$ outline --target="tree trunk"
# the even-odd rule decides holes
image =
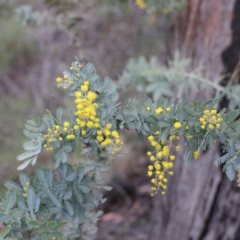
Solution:
[[[175,161],[175,175],[171,178],[166,196],[159,195],[155,197],[152,222],[152,227],[149,240],[240,240],[240,191],[235,181],[231,182],[226,178],[221,169],[214,166],[213,161],[214,156],[218,151],[217,146],[214,150],[209,151],[193,164],[189,164],[183,161],[183,152],[179,153],[178,157]],[[237,64],[240,51],[240,0],[189,0],[188,8],[174,20],[171,36],[170,49],[179,49],[182,55],[192,59],[192,67],[196,66],[201,62],[204,67],[209,70],[208,77],[213,81],[218,79],[220,75],[226,71],[232,73]],[[191,100],[210,98],[213,91],[209,90],[207,95],[201,92],[196,95],[191,96]]]

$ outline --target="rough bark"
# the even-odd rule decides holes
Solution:
[[[175,174],[171,181],[166,197],[159,196],[155,198],[153,213],[152,227],[149,239],[152,240],[235,240],[240,239],[240,219],[239,215],[240,211],[240,190],[235,182],[231,182],[225,177],[220,168],[213,166],[213,158],[218,150],[218,146],[215,149],[206,153],[193,165],[183,162],[183,152],[180,152],[175,164]],[[208,71],[209,78],[213,81],[219,78],[224,69],[230,74],[236,66],[240,50],[240,0],[189,0],[188,9],[175,18],[173,26],[170,45],[170,49],[179,49],[182,55],[191,58],[193,68],[201,62]],[[200,92],[191,96],[191,101],[195,98],[206,100],[213,93],[210,89],[207,93]],[[226,105],[226,101],[222,103]]]

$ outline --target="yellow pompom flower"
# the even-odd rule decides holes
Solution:
[[[156,141],[152,141],[151,144],[154,148],[157,144],[157,142]]]
[[[163,153],[162,152],[158,152],[156,156],[160,159],[163,157]]]
[[[175,122],[174,127],[174,128],[178,129],[181,128],[182,124],[179,122]]]
[[[148,175],[150,178],[153,174],[153,172],[152,171],[148,171]]]
[[[212,116],[213,115],[217,113],[218,112],[214,109],[212,110],[211,111]]]
[[[157,183],[156,180],[156,179],[152,179],[151,181],[154,185],[155,184]]]
[[[195,151],[193,155],[195,160],[199,158],[199,152],[197,151]]]
[[[161,149],[161,145],[159,144],[158,143],[155,147],[156,150],[160,150]]]
[[[150,135],[148,138],[149,141],[153,141],[154,140],[154,136]]]
[[[153,170],[153,166],[151,165],[149,165],[148,168],[149,171],[152,171]]]
[[[159,164],[155,164],[154,166],[156,170],[160,171],[161,167],[161,165]]]
[[[92,123],[94,122],[91,121],[87,122],[87,126],[88,128],[92,128],[94,124]]]
[[[210,111],[209,113],[209,110],[204,110],[204,114],[207,115],[209,115]]]
[[[152,109],[149,107],[147,107],[146,110],[149,111]]]
[[[151,156],[150,159],[151,161],[155,161],[157,159],[153,156]]]
[[[211,124],[209,124],[208,127],[209,129],[214,130],[214,126]]]
[[[74,128],[74,130],[78,130],[79,128],[79,126],[75,125]]]
[[[163,111],[163,109],[161,108],[159,108],[155,110],[155,113],[158,115],[162,113]]]
[[[117,131],[113,131],[112,134],[113,137],[118,138],[119,136],[118,132]]]
[[[88,85],[83,85],[82,84],[81,89],[83,92],[87,92],[88,90]]]
[[[171,108],[167,107],[169,108],[166,108],[166,111],[169,112],[171,111]]]
[[[102,135],[98,135],[97,137],[97,141],[102,142],[104,138],[103,137]]]
[[[91,91],[89,92],[88,92],[87,96],[88,100],[93,101],[97,98],[97,94]]]
[[[75,97],[77,98],[81,98],[82,97],[82,93],[78,91],[75,92]],[[75,100],[75,102],[76,102],[76,101]]]
[[[63,126],[64,124],[64,127],[68,128],[66,127],[69,127],[70,123],[68,122],[64,122]]]
[[[112,143],[112,140],[108,138],[108,139],[105,140],[106,144],[109,145]]]
[[[180,146],[179,145],[175,147],[175,150],[178,151],[180,150]]]
[[[63,79],[59,77],[57,79],[56,77],[56,82],[60,83],[60,81],[61,83]]]

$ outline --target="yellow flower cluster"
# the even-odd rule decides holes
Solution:
[[[206,129],[206,127],[211,130],[214,130],[215,128],[219,128],[221,127],[222,117],[221,119],[221,114],[217,114],[217,110],[213,109],[211,110],[204,110],[204,115],[198,120],[200,121],[202,125],[201,126],[202,129]]]
[[[46,150],[52,150],[53,148],[51,144],[58,141],[63,141],[63,139],[71,140],[75,140],[76,131],[80,130],[81,135],[84,136],[86,135],[89,129],[96,129],[97,133],[96,140],[100,143],[102,147],[107,147],[111,145],[113,147],[112,154],[114,154],[120,149],[123,144],[120,139],[117,131],[113,130],[111,132],[112,126],[111,124],[106,124],[105,128],[100,127],[100,120],[97,116],[96,108],[98,108],[98,104],[94,102],[97,98],[97,94],[95,92],[89,91],[89,87],[90,83],[86,80],[80,87],[80,90],[75,92],[75,97],[76,109],[75,113],[76,119],[76,124],[72,127],[69,122],[64,122],[62,126],[55,125],[53,130],[49,128],[47,134],[43,136],[42,140],[45,142],[44,146]]]
[[[135,2],[136,6],[137,6],[141,9],[145,9],[147,6],[146,2],[143,0],[136,0]]]
[[[162,113],[163,111],[164,113],[164,109],[160,107],[161,108],[157,108],[155,111],[156,114],[158,115]],[[165,109],[166,112],[170,112],[171,110],[171,108],[169,107]],[[152,109],[150,107],[146,107],[146,110],[149,111]]]
[[[67,75],[64,75],[63,78],[59,77],[56,78],[56,82],[58,83],[57,87],[60,87],[60,83],[63,83],[70,84],[70,85],[74,83],[74,82],[73,78],[71,78],[69,79]],[[82,68],[83,65],[82,65],[77,62],[75,62],[75,64],[77,68],[77,70]],[[80,73],[76,73],[76,76],[79,77],[82,75]],[[75,69],[71,66],[70,69],[71,70]],[[63,88],[65,88],[64,86]]]
[[[117,151],[123,144],[120,139],[119,136],[118,132],[114,130],[115,131],[111,131],[112,127],[112,124],[106,124],[105,128],[102,129],[97,131],[97,136],[96,138],[99,143],[101,143],[102,148],[103,147],[106,147],[112,145],[113,147],[112,153],[113,155],[116,154]]]
[[[173,141],[178,139],[179,141],[180,137],[175,135],[170,135],[168,139],[163,141],[158,142],[155,138],[157,138],[155,137],[161,133],[157,130],[156,135],[156,136],[151,135],[147,138],[151,144],[155,149],[155,151],[153,152],[146,152],[149,157],[149,158],[153,163],[154,164],[148,166],[148,176],[150,177],[154,176],[151,181],[153,185],[154,186],[150,189],[153,191],[150,196],[153,196],[160,190],[163,195],[165,194],[165,190],[167,189],[166,183],[168,182],[166,174],[167,172],[170,176],[171,175],[175,174],[170,170],[174,167],[173,162],[175,159],[175,155],[170,155],[170,149],[175,147],[175,151],[179,151],[180,150],[180,146],[173,146]]]
[[[26,192],[29,186],[30,186],[30,182],[27,182],[26,185],[27,186],[22,189]],[[26,199],[27,195],[26,193],[25,193],[23,193],[23,197],[25,197]]]
[[[64,122],[63,126],[55,125],[54,126],[54,130],[48,128],[47,132],[48,130],[47,134],[44,135],[42,139],[45,143],[44,146],[47,151],[52,150],[53,150],[53,148],[51,144],[52,143],[59,141],[62,141],[64,136],[67,138],[65,139],[71,140],[75,139],[74,129],[72,128],[70,128],[70,123],[68,122]],[[75,129],[75,126],[74,127]]]
[[[193,156],[196,161],[199,157],[199,152],[197,151],[195,151],[193,155]]]
[[[56,82],[59,83],[66,83],[71,85],[72,83],[73,85],[73,80],[72,79],[68,79],[68,76],[66,75],[65,74],[63,78],[60,77],[56,78]],[[60,87],[60,84],[58,84],[57,87]]]

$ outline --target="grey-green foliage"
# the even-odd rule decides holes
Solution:
[[[80,129],[74,132],[75,140],[68,140],[65,133],[61,133],[62,141],[55,141],[50,144],[54,148],[55,170],[36,168],[34,176],[30,179],[24,174],[20,174],[20,185],[8,180],[5,184],[9,191],[1,197],[0,210],[0,223],[5,227],[0,235],[1,239],[7,239],[15,237],[21,237],[21,232],[31,230],[34,234],[33,239],[37,240],[44,239],[49,239],[54,236],[64,239],[72,239],[76,238],[87,239],[89,235],[96,233],[97,229],[95,224],[103,213],[94,211],[99,204],[105,201],[97,190],[101,189],[110,190],[110,187],[106,186],[101,173],[106,170],[114,157],[112,153],[112,146],[105,147],[96,140],[96,128],[85,128],[87,132],[85,136]],[[198,101],[192,104],[186,104],[186,99],[180,101],[176,104],[163,97],[154,102],[150,99],[130,100],[125,108],[118,104],[118,94],[115,86],[108,77],[103,80],[97,75],[93,64],[89,63],[83,67],[79,67],[80,63],[77,59],[71,66],[74,70],[62,72],[72,83],[66,81],[58,84],[65,88],[69,88],[69,95],[74,96],[76,91],[81,91],[81,86],[87,79],[89,83],[89,91],[96,92],[98,97],[94,102],[98,104],[97,113],[102,129],[108,124],[112,124],[112,130],[135,129],[141,139],[145,136],[154,135],[156,131],[161,131],[159,141],[166,140],[173,133],[183,137],[186,147],[185,160],[192,162],[195,150],[201,153],[213,145],[218,139],[223,145],[224,156],[220,157],[216,156],[214,160],[215,165],[224,164],[224,170],[229,178],[233,181],[240,162],[240,120],[234,120],[240,115],[240,109],[226,114],[224,108],[220,113],[222,119],[221,128],[209,129],[201,129],[201,124],[199,120],[203,115],[205,109],[213,109],[216,105],[217,99],[210,100],[205,103]],[[57,108],[56,117],[49,112],[41,118],[38,117],[27,121],[23,132],[27,138],[23,145],[25,152],[16,158],[20,161],[24,161],[20,168],[24,168],[29,164],[35,164],[38,154],[43,150],[46,143],[44,137],[49,130],[54,131],[54,125],[62,126],[65,121],[63,108]],[[74,152],[79,143],[82,147],[82,157],[77,165],[73,167],[67,163],[70,154]],[[71,109],[68,121],[72,127],[76,125],[76,116]],[[161,115],[154,112],[158,108],[170,108],[170,112],[164,111]],[[173,125],[177,122],[181,122],[181,128],[177,129]],[[66,221],[68,225],[64,228],[65,222],[61,221]],[[192,138],[188,139],[189,134]]]
[[[93,202],[89,200],[89,196],[92,195],[90,187],[92,183],[90,176],[84,175],[84,168],[80,166],[74,169],[67,163],[61,165],[53,171],[48,169],[48,170],[37,167],[35,171],[35,176],[29,179],[25,174],[20,174],[19,178],[21,183],[21,186],[11,181],[6,181],[5,184],[8,190],[5,199],[1,199],[0,209],[0,222],[5,225],[11,227],[10,233],[7,234],[12,237],[22,237],[21,233],[18,229],[29,230],[33,230],[34,235],[38,234],[31,239],[49,239],[52,237],[63,237],[59,239],[67,239],[58,231],[63,228],[67,223],[60,220],[64,219],[70,222],[78,223],[78,227],[83,228],[82,235],[84,235],[86,230],[92,227],[92,232],[96,232],[96,228],[94,224],[99,218],[101,211],[95,215],[91,215],[91,210],[95,208],[98,204],[98,201]],[[87,222],[84,216],[88,216]],[[27,197],[24,196],[25,193]]]
[[[153,57],[148,61],[145,57],[141,57],[138,59],[130,59],[127,64],[125,69],[120,79],[120,89],[125,89],[128,85],[136,87],[138,91],[142,92],[151,96],[154,100],[158,100],[161,96],[168,97],[173,97],[180,99],[191,94],[192,91],[198,93],[199,89],[206,90],[213,89],[215,93],[215,97],[218,97],[219,102],[224,95],[230,100],[229,107],[232,110],[240,107],[240,86],[232,83],[233,82],[234,74],[232,77],[226,87],[221,87],[220,82],[224,76],[220,77],[217,81],[211,81],[202,75],[203,69],[206,74],[207,70],[200,65],[191,71],[191,59],[187,58],[181,58],[179,52],[175,51],[173,60],[169,60],[166,66],[160,63],[157,58]],[[177,89],[174,93],[173,89]]]

